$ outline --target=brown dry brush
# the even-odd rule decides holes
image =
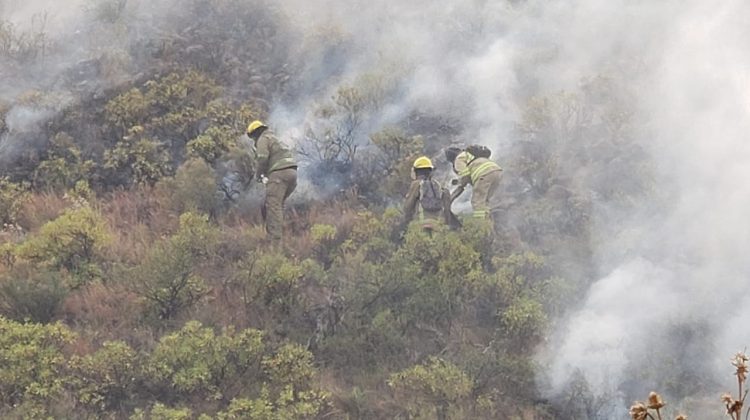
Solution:
[[[650,392],[647,403],[639,402],[635,402],[633,406],[631,406],[629,412],[633,420],[663,420],[662,410],[666,405],[661,396],[655,392]],[[674,420],[688,420],[685,415],[679,414]]]
[[[725,393],[720,397],[725,406],[728,414],[732,420],[742,420],[742,411],[748,391],[745,387],[748,371],[748,362],[750,359],[744,352],[738,352],[732,359],[731,363],[736,368],[735,375],[737,377],[738,389],[736,397],[729,393]],[[650,392],[647,403],[640,402],[636,402],[631,406],[629,411],[632,420],[663,420],[661,411],[666,405],[661,396],[655,392]],[[688,418],[683,415],[678,415],[675,420],[685,420]],[[745,420],[750,419],[750,408],[745,413]]]
[[[725,405],[727,410],[727,414],[734,420],[741,420],[742,416],[742,410],[748,391],[743,386],[747,380],[748,366],[748,356],[743,352],[739,352],[732,358],[732,364],[736,370],[735,375],[737,376],[738,388],[738,392],[736,398],[729,393],[723,394],[721,398]],[[745,414],[745,419],[747,420],[750,413],[750,409]]]

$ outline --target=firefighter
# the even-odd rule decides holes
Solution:
[[[474,155],[468,150],[462,150],[452,147],[445,150],[446,157],[453,165],[454,170],[459,177],[457,184],[458,186],[451,195],[450,202],[455,201],[464,191],[467,185],[472,185],[472,194],[471,203],[473,211],[473,217],[480,218],[487,218],[499,207],[500,199],[500,184],[502,173],[501,167],[487,157],[479,157]],[[485,147],[483,150],[489,151]]]
[[[272,132],[264,122],[256,120],[249,124],[246,134],[253,141],[255,150],[254,168],[256,180],[265,184],[266,190],[264,209],[264,215],[267,233],[272,240],[279,242],[283,237],[283,225],[284,203],[297,186],[297,164],[290,151]]]
[[[424,229],[431,232],[435,229],[436,225],[448,221],[449,203],[450,195],[448,191],[440,185],[441,184],[432,178],[432,174],[434,167],[430,159],[423,155],[415,160],[412,167],[412,176],[413,180],[405,199],[404,208],[404,227],[413,220],[414,216],[418,214],[419,221]]]

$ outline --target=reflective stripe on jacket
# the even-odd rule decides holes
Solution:
[[[475,157],[468,152],[462,150],[456,157],[453,165],[455,173],[460,177],[469,176],[469,172],[468,165],[470,161]]]
[[[464,184],[469,180],[473,186],[479,178],[492,172],[498,171],[502,171],[502,168],[494,162],[486,158],[476,158],[468,152],[464,151],[457,156],[454,165],[454,169],[461,179],[465,179]]]
[[[492,172],[501,171],[501,167],[494,162],[488,159],[484,158],[476,158],[469,163],[468,168],[470,175],[472,185],[474,185],[479,178],[483,176]]]

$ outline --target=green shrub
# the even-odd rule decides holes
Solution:
[[[480,322],[488,326],[500,324],[502,336],[512,344],[514,351],[525,351],[535,344],[545,331],[549,314],[558,313],[562,302],[568,299],[570,290],[561,279],[555,276],[542,257],[530,252],[493,258],[493,266],[497,268],[495,273],[485,276],[478,285],[476,306]]]
[[[140,409],[136,409],[133,415],[129,416],[129,420],[189,420],[193,418],[193,412],[188,408],[171,408],[161,403],[157,403],[152,406],[150,410],[146,411]]]
[[[207,398],[220,398],[218,384],[223,378],[223,370],[227,364],[227,351],[216,338],[212,329],[203,327],[199,322],[189,322],[180,331],[163,337],[151,356],[148,369],[151,378],[158,384],[163,384],[180,394],[199,394]]]
[[[271,309],[280,314],[289,314],[290,310],[296,307],[299,301],[299,282],[305,274],[304,268],[281,254],[275,253],[260,254],[252,253],[239,264],[235,280],[244,304],[248,307],[256,305],[261,305]]]
[[[36,189],[45,189],[62,190],[73,187],[78,181],[86,181],[91,178],[96,164],[91,160],[85,159],[80,150],[74,143],[74,139],[65,133],[58,133],[52,140],[50,145],[47,150],[47,158],[38,165],[33,176],[33,184]]]
[[[275,401],[264,391],[260,398],[252,400],[246,399],[233,399],[227,410],[217,413],[217,420],[300,420],[318,418],[328,406],[327,394],[316,390],[297,392],[292,391],[290,386]]]
[[[66,380],[64,374],[65,362],[64,347],[75,339],[74,333],[61,325],[22,324],[0,317],[0,401],[6,409],[18,404],[31,402],[50,403],[61,396]],[[0,414],[4,411],[0,407]]]
[[[149,116],[150,100],[145,96],[141,90],[134,88],[112,99],[106,104],[105,109],[106,120],[111,124],[120,129],[123,134],[132,128],[146,122]]]
[[[104,155],[104,169],[109,172],[108,182],[115,184],[152,185],[162,178],[170,174],[173,170],[170,157],[165,145],[154,139],[143,136],[143,127],[137,126],[130,129],[129,133],[118,142],[114,148],[106,151]]]
[[[82,283],[101,276],[99,265],[104,259],[104,250],[111,240],[110,234],[100,213],[88,206],[78,208],[68,209],[59,217],[43,225],[39,232],[23,243],[16,249],[19,257],[41,264],[52,269],[66,269],[73,277],[73,286],[77,286]]]
[[[266,392],[262,397],[254,400],[244,399],[238,399],[232,400],[228,408],[217,414],[217,420],[270,420],[275,419],[273,402],[268,397]]]
[[[183,117],[205,107],[208,103],[219,95],[220,89],[211,79],[201,73],[193,71],[189,71],[183,74],[172,73],[157,80],[150,80],[145,83],[142,88],[134,88],[110,100],[105,107],[105,113],[107,121],[124,132],[136,126],[151,123],[182,132],[188,131],[188,127],[181,125],[193,123],[196,119],[192,117],[184,122]],[[181,127],[169,126],[179,120]]]
[[[528,348],[535,343],[543,336],[547,322],[547,317],[541,304],[537,301],[528,297],[521,297],[512,302],[511,305],[499,313],[504,334],[520,349]]]
[[[220,202],[217,195],[216,176],[213,170],[202,160],[193,159],[186,162],[178,168],[174,178],[166,178],[159,182],[158,188],[167,193],[172,209],[180,213],[189,212],[194,212],[213,215],[217,214],[220,207]]]
[[[207,217],[185,212],[180,218],[180,229],[175,235],[153,246],[143,262],[132,270],[134,292],[146,299],[147,303],[146,309],[148,313],[156,315],[160,319],[171,319],[184,309],[191,307],[205,295],[208,290],[203,280],[196,272],[196,267],[210,256],[218,241],[218,231],[209,224]]]
[[[140,360],[137,353],[124,342],[105,342],[99,350],[92,354],[72,357],[68,364],[72,377],[68,385],[73,392],[78,403],[98,413],[116,412],[124,406],[132,404],[141,378]]]
[[[0,226],[2,226],[15,223],[25,197],[27,196],[24,188],[20,184],[12,182],[8,177],[0,177]]]
[[[0,312],[5,316],[13,320],[46,323],[54,319],[64,300],[68,295],[69,291],[65,284],[64,273],[43,269],[34,269],[26,264],[15,265],[8,273],[0,274]]]
[[[412,180],[411,176],[413,163],[416,158],[423,153],[424,141],[420,136],[407,136],[401,129],[390,127],[370,135],[370,140],[377,148],[377,152],[371,161],[376,171],[374,175],[382,178],[382,182],[374,183],[379,186],[376,192],[381,199],[389,197],[402,197],[403,193],[408,190]]]
[[[227,410],[218,414],[218,419],[257,419],[284,420],[317,418],[328,405],[327,400],[327,394],[311,387],[312,379],[317,373],[313,366],[312,359],[312,354],[297,344],[285,344],[273,354],[263,358],[262,365],[268,380],[263,386],[258,399],[233,399]]]
[[[235,139],[238,135],[238,131],[228,126],[222,126],[220,127],[214,126],[209,128],[199,136],[187,143],[186,149],[189,156],[195,158],[202,158],[207,164],[212,164],[216,163],[218,159],[232,148]]]
[[[357,253],[367,260],[373,262],[382,262],[391,256],[396,249],[396,245],[392,241],[393,234],[399,222],[398,217],[387,211],[382,218],[378,217],[372,211],[362,211],[357,214],[357,218],[348,239],[346,239],[342,245],[342,252],[346,254],[353,254]]]
[[[388,384],[396,395],[398,400],[403,401],[410,416],[421,419],[435,418],[440,419],[453,419],[466,418],[465,404],[472,390],[472,380],[456,366],[449,362],[439,358],[430,357],[425,364],[416,366],[391,375]]]
[[[211,328],[206,328],[196,321],[190,321],[178,332],[163,337],[152,354],[147,369],[150,379],[154,385],[168,396],[186,398],[193,396],[208,400],[216,400],[233,397],[226,392],[236,392],[228,388],[233,384],[243,384],[243,393],[251,393],[253,389],[258,390],[261,358],[264,351],[263,334],[255,330],[245,330],[239,333],[229,330],[217,337]],[[174,392],[165,392],[168,388]]]
[[[276,351],[275,355],[264,357],[262,364],[264,369],[270,380],[271,385],[278,388],[282,388],[287,386],[291,386],[295,389],[303,390],[308,388],[314,375],[316,374],[312,361],[312,354],[299,345],[295,344],[286,344]]]
[[[422,231],[418,225],[413,224],[407,233],[404,246],[398,251],[388,266],[408,270],[408,274],[401,274],[402,281],[409,282],[414,289],[414,293],[407,295],[403,305],[403,313],[415,321],[424,320],[438,325],[449,326],[458,313],[462,311],[472,289],[482,275],[479,253],[463,240],[458,234],[444,230],[438,231],[431,236]]]

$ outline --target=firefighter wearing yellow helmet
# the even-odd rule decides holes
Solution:
[[[404,226],[412,221],[417,213],[423,229],[429,231],[433,230],[446,219],[446,213],[449,196],[448,191],[441,186],[436,180],[432,179],[432,173],[434,169],[432,161],[427,156],[422,156],[415,160],[412,167],[412,176],[413,180],[405,199],[404,208]]]
[[[255,150],[254,169],[256,179],[266,185],[265,201],[263,210],[266,226],[266,230],[270,238],[276,241],[281,241],[283,234],[284,203],[297,186],[297,164],[293,157],[291,152],[273,133],[266,124],[261,121],[257,120],[250,123],[247,128],[246,134],[254,142]]]

